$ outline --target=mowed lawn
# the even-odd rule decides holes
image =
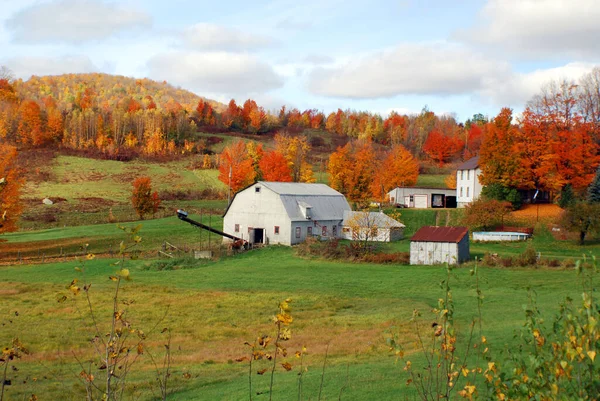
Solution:
[[[172,400],[232,400],[249,399],[247,363],[234,361],[250,352],[244,341],[253,342],[259,335],[276,333],[271,320],[281,299],[292,298],[292,338],[286,345],[289,355],[278,362],[290,361],[293,371],[285,372],[278,363],[272,399],[297,400],[299,361],[293,353],[306,345],[308,353],[303,362],[308,369],[303,379],[303,399],[317,399],[327,350],[322,400],[341,399],[347,400],[381,400],[402,399],[408,395],[402,368],[389,353],[385,340],[390,332],[398,332],[411,359],[418,361],[420,357],[415,350],[415,334],[410,319],[415,308],[423,313],[424,331],[435,321],[431,311],[443,295],[440,285],[447,275],[445,267],[381,265],[326,261],[302,258],[292,248],[271,247],[213,261],[183,261],[138,260],[127,262],[133,279],[122,286],[121,298],[131,305],[122,307],[132,325],[146,332],[148,349],[132,372],[131,380],[143,388],[136,393],[141,400],[155,399],[149,389],[156,386],[149,353],[160,356],[165,337],[161,329],[167,326],[172,332],[173,370],[171,382]],[[82,399],[82,389],[76,377],[81,370],[74,359],[86,360],[91,352],[90,339],[92,335],[89,320],[85,318],[85,302],[81,296],[57,303],[74,277],[84,278],[74,269],[83,263],[74,261],[65,263],[0,267],[1,321],[0,342],[3,346],[16,336],[30,348],[31,355],[16,363],[20,370],[10,373],[14,384],[8,387],[8,399],[21,399],[35,392],[41,399]],[[483,328],[492,353],[499,355],[506,345],[512,344],[524,321],[523,305],[528,303],[528,287],[536,291],[538,307],[548,319],[558,310],[560,300],[567,296],[577,299],[579,292],[578,278],[573,270],[480,268],[480,281],[483,294]],[[456,308],[455,320],[463,342],[477,311],[475,280],[470,274],[470,266],[453,270],[450,281]],[[110,318],[110,296],[114,283],[107,278],[117,269],[107,259],[93,259],[85,263],[85,279],[92,283],[91,294],[97,318],[105,328]],[[253,374],[253,400],[267,399],[270,376]],[[268,367],[259,362],[257,368]]]

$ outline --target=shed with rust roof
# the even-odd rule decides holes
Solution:
[[[430,265],[447,263],[450,264],[459,264],[469,260],[470,254],[468,228],[464,227],[448,227],[424,226],[415,233],[411,239],[410,252],[410,265]]]

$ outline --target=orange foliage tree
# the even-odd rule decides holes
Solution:
[[[262,173],[262,179],[266,181],[283,182],[291,182],[292,178],[291,171],[284,155],[277,151],[269,151],[264,154],[259,162],[259,166]]]
[[[22,206],[20,202],[20,191],[23,184],[23,180],[16,166],[16,161],[17,151],[15,147],[4,143],[0,143],[0,233],[14,231],[17,229],[17,225],[18,219],[22,211]]]
[[[147,176],[139,177],[133,181],[132,204],[139,217],[143,220],[145,216],[150,213],[156,213],[160,205],[160,200],[156,191],[152,193],[151,179]]]
[[[409,151],[403,145],[395,145],[387,154],[383,161],[378,167],[371,185],[371,192],[374,198],[384,202],[386,194],[394,188],[402,186],[414,186],[417,182],[419,171],[419,163]]]
[[[226,185],[228,185],[234,193],[251,184],[255,181],[256,173],[253,166],[253,160],[248,154],[246,146],[243,141],[237,141],[226,147],[220,155],[219,168],[219,174],[218,179]]]
[[[275,137],[275,146],[277,151],[284,155],[290,168],[293,182],[314,182],[315,180],[312,167],[308,162],[308,158],[311,148],[310,144],[305,136],[296,136],[294,137],[283,134],[277,134]]]
[[[428,136],[423,147],[423,151],[433,160],[439,163],[440,166],[447,162],[459,152],[463,148],[464,144],[460,138],[447,136],[436,130],[433,130]]]
[[[31,100],[27,100],[22,102],[19,108],[19,114],[18,135],[21,142],[25,145],[31,145],[36,146],[43,145],[47,140],[43,127],[43,124],[41,116],[41,109],[37,102]]]
[[[329,160],[328,171],[331,177],[330,185],[335,189],[344,194],[352,201],[364,201],[368,199],[371,193],[370,189],[377,169],[377,160],[375,152],[370,141],[360,141],[362,142],[349,143],[345,146],[339,148],[331,155]]]

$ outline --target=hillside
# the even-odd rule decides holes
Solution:
[[[146,78],[140,79],[129,77],[99,73],[82,73],[78,74],[67,74],[52,76],[33,76],[27,81],[17,80],[14,84],[19,97],[35,100],[41,102],[46,96],[52,96],[57,102],[60,109],[68,110],[74,105],[79,104],[87,96],[91,97],[95,106],[107,106],[112,107],[119,104],[125,99],[131,98],[135,100],[149,102],[149,96],[156,104],[165,105],[171,101],[177,102],[189,111],[193,110],[201,99],[207,101],[214,109],[221,111],[225,109],[225,105],[210,99],[203,98],[189,91],[172,86],[165,81],[159,82]]]

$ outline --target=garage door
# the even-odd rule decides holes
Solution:
[[[414,195],[414,207],[417,208],[427,208],[427,195]]]

